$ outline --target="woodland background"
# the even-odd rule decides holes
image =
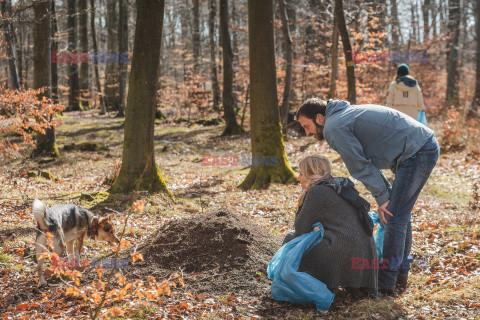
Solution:
[[[458,0],[346,1],[281,0],[275,1],[207,0],[114,0],[22,1],[0,1],[2,37],[0,67],[0,215],[2,223],[0,230],[0,315],[5,318],[197,318],[382,319],[444,319],[455,318],[478,319],[480,213],[480,125],[480,1]],[[329,312],[318,314],[311,306],[299,307],[271,300],[265,268],[285,232],[292,228],[300,187],[293,184],[298,162],[310,153],[329,156],[337,175],[349,176],[339,156],[327,145],[303,136],[292,116],[304,100],[311,97],[343,99],[355,103],[385,103],[386,90],[401,62],[407,63],[422,89],[429,126],[434,129],[442,148],[442,156],[413,213],[414,236],[412,281],[406,293],[396,298],[356,301],[341,291]],[[123,241],[116,249],[88,240],[84,257],[91,264],[77,270],[53,256],[48,288],[36,287],[34,248],[35,229],[30,206],[35,197],[46,201],[49,206],[61,203],[76,203],[102,216],[114,212]],[[267,168],[241,161],[248,156],[277,156],[279,166]],[[98,267],[101,257],[127,263],[127,268]],[[369,193],[356,181],[363,196],[374,203]]]

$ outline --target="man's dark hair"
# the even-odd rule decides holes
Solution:
[[[313,98],[306,100],[301,106],[297,113],[296,117],[297,121],[300,116],[304,116],[309,119],[313,120],[315,123],[315,121],[317,114],[321,114],[321,115],[325,116],[326,111],[327,101],[321,100],[317,98]]]

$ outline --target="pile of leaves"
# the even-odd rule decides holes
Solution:
[[[140,250],[145,260],[136,264],[135,273],[143,275],[154,273],[160,269],[188,273],[185,284],[187,289],[198,293],[205,292],[214,292],[219,294],[244,292],[256,296],[268,293],[270,283],[266,277],[267,265],[280,245],[280,238],[272,232],[243,216],[235,214],[225,209],[211,211],[206,214],[172,221],[157,230]]]

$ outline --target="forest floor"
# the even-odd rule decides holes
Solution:
[[[480,160],[476,152],[443,153],[412,213],[413,237],[413,267],[406,292],[393,298],[354,300],[344,292],[338,293],[329,311],[319,312],[312,306],[298,306],[274,301],[269,293],[270,281],[266,277],[266,265],[280,245],[283,234],[293,228],[295,206],[300,193],[300,185],[271,185],[267,190],[243,191],[237,188],[250,169],[243,160],[250,152],[250,137],[248,133],[232,137],[221,137],[223,125],[205,126],[186,123],[160,122],[155,125],[155,158],[175,200],[156,194],[137,193],[127,196],[109,196],[106,191],[120,169],[123,137],[123,119],[99,115],[94,110],[81,113],[65,113],[56,133],[61,156],[58,160],[20,158],[5,162],[0,168],[0,317],[5,319],[58,318],[87,318],[105,290],[111,290],[99,315],[118,318],[231,319],[480,319],[480,218],[480,211],[473,206],[473,186],[480,183]],[[78,273],[64,272],[59,278],[47,271],[48,286],[38,288],[37,283],[34,242],[36,226],[31,211],[31,201],[37,197],[51,206],[61,203],[74,203],[90,209],[97,215],[114,213],[118,231],[127,223],[125,238],[131,244],[117,261],[123,263],[108,283],[110,271],[106,263],[103,272],[92,264]],[[324,143],[315,142],[313,138],[289,136],[285,146],[289,160],[294,170],[304,156],[322,153],[332,161],[334,175],[347,176],[347,170],[338,155]],[[86,241],[84,258],[90,260],[105,257],[113,261],[114,248],[96,241]],[[72,147],[72,142],[79,146],[83,142],[93,142],[107,146],[93,151],[82,151]],[[355,182],[361,193],[373,204],[373,200],[360,183]],[[144,257],[133,264],[129,254],[138,257],[140,252]],[[36,175],[47,170],[53,177]],[[235,164],[227,160],[240,159]]]

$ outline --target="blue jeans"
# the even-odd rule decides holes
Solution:
[[[387,222],[385,230],[383,249],[383,262],[379,271],[379,279],[378,283],[379,287],[391,289],[395,288],[397,277],[399,273],[407,273],[410,268],[409,256],[412,243],[411,212],[420,192],[428,179],[439,157],[440,149],[436,138],[433,135],[426,143],[414,156],[401,162],[398,168],[392,187],[390,201],[387,208],[394,216],[385,215]]]

